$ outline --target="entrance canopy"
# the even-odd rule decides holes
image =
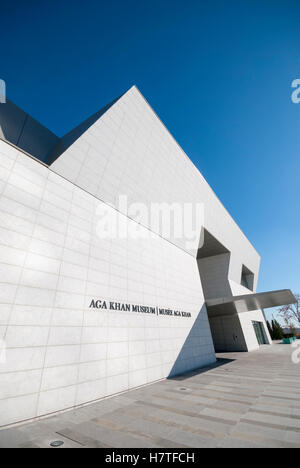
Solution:
[[[214,317],[228,315],[234,315],[245,312],[256,310],[280,306],[289,304],[296,303],[296,299],[290,290],[287,289],[283,290],[249,294],[244,295],[212,299],[207,300],[206,303],[209,317]]]

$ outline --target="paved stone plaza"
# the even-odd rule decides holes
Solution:
[[[51,441],[62,440],[65,448],[115,448],[148,447],[152,448],[223,447],[270,447],[287,448],[300,447],[300,364],[292,364],[291,354],[294,350],[291,346],[275,343],[273,347],[265,346],[252,353],[234,353],[218,354],[218,363],[213,366],[169,380],[162,381],[91,405],[32,423],[29,423],[0,431],[0,447],[48,448]]]

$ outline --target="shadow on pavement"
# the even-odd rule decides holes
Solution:
[[[193,370],[194,371],[189,371],[180,375],[168,377],[168,380],[173,380],[180,381],[185,380],[198,375],[205,373],[210,370],[216,369],[223,366],[231,363],[235,361],[234,359],[230,359],[218,358],[216,362],[215,363],[205,367]]]

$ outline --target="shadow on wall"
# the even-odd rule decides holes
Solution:
[[[203,305],[185,341],[173,366],[169,374],[168,378],[215,363],[216,360],[213,343],[211,336],[209,324],[205,305]]]
[[[231,288],[228,277],[229,277],[230,253],[224,253],[203,258],[199,257],[198,256],[197,261],[198,268],[203,290],[204,296],[206,300],[232,296]]]
[[[233,316],[209,317],[209,323],[210,323],[215,350],[217,352],[244,352],[248,351],[241,325],[238,315]]]
[[[204,228],[203,233],[203,246],[198,250],[197,259],[197,263],[205,300],[226,297],[230,297],[233,295],[229,281],[229,271],[231,255],[227,248]],[[238,315],[230,316],[214,316],[208,309],[208,315],[215,351],[219,352],[230,351],[247,351],[247,347]]]
[[[1,138],[15,145],[44,163],[47,163],[47,157],[50,151],[52,151],[58,143],[60,139],[56,135],[33,118],[12,102],[7,99],[6,104],[0,105],[0,138]]]
[[[50,165],[89,128],[122,96],[120,96],[109,104],[98,111],[83,122],[74,129],[61,138],[56,135],[47,128],[16,105],[11,100],[6,99],[6,103],[0,106],[0,138],[9,142],[38,159],[47,165]]]

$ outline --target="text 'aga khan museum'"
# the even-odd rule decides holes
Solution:
[[[0,339],[1,343],[0,376],[0,427],[36,418],[82,405],[216,362],[215,351],[254,351],[262,344],[272,344],[262,309],[295,302],[290,290],[256,293],[260,256],[216,196],[201,174],[174,139],[135,86],[119,98],[88,119],[61,139],[11,102],[0,104]],[[159,207],[161,218],[168,211],[168,222],[153,221],[153,207]]]

